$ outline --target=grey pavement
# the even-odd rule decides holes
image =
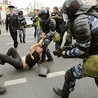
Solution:
[[[64,81],[64,75],[52,77],[50,78],[39,77],[38,74],[39,68],[36,64],[32,69],[23,70],[19,71],[15,70],[12,66],[6,63],[5,65],[0,65],[0,74],[3,74],[3,77],[0,77],[0,86],[4,86],[4,82],[5,83],[8,81],[20,79],[26,79],[26,81],[25,82],[12,85],[6,86],[7,90],[8,91],[4,94],[0,95],[0,98],[61,98],[56,95],[55,94],[52,89],[53,86],[57,87],[62,88]],[[98,90],[95,84],[94,79],[87,77],[76,81],[76,84],[75,91],[71,93],[69,98],[98,98]],[[58,72],[61,71],[65,71],[65,72],[72,67],[75,66],[81,62],[82,62],[82,60],[77,58],[75,59],[70,59],[58,58],[53,56],[55,61],[47,63],[50,69],[50,73]],[[17,50],[19,52],[20,56],[23,56],[29,53],[29,47],[35,43],[36,43],[36,38],[35,40],[33,36],[34,30],[34,28],[32,27],[30,27],[26,29],[26,39],[27,43],[23,44],[20,44],[19,42],[19,46]],[[6,54],[8,48],[13,47],[12,40],[9,34],[5,32],[4,28],[3,26],[2,32],[0,36],[0,53]],[[49,45],[49,49],[51,50],[51,54],[54,49],[54,43],[53,42]],[[46,64],[41,64],[41,66],[46,66]]]

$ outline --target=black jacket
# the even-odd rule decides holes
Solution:
[[[9,13],[7,16],[6,14],[6,29],[7,31],[9,27],[9,30],[14,30],[15,31],[20,29],[19,26],[20,28],[20,23],[17,15],[15,14],[14,13],[12,17]]]

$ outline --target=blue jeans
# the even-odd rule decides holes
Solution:
[[[20,42],[21,40],[22,42],[25,41],[26,33],[26,31],[24,27],[22,27],[19,33]]]
[[[40,40],[40,35],[42,34],[42,30],[41,29],[38,29],[36,30],[37,42],[41,41]]]

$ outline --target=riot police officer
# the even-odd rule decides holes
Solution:
[[[6,30],[8,33],[8,26],[9,28],[10,34],[14,42],[14,48],[17,48],[18,47],[17,34],[19,32],[20,24],[19,20],[17,15],[15,14],[13,9],[15,8],[15,7],[11,5],[9,6],[8,7],[10,12],[6,17]]]
[[[38,15],[41,20],[42,33],[43,31],[42,35],[45,34],[46,34],[46,37],[44,41],[44,46],[43,44],[44,51],[42,55],[42,58],[41,63],[45,61],[45,56],[46,55],[48,59],[46,61],[48,61],[48,62],[53,60],[53,58],[48,48],[48,46],[52,40],[52,38],[53,34],[57,31],[55,31],[56,27],[56,23],[54,19],[50,19],[49,16],[49,10],[45,9],[47,8],[42,8],[44,9],[39,10],[39,15]]]
[[[85,59],[82,64],[80,64],[71,68],[66,72],[65,76],[65,80],[63,88],[61,89],[54,87],[53,90],[57,95],[62,97],[63,98],[69,98],[69,94],[74,90],[75,84],[76,79],[80,79],[87,76],[91,77],[95,79],[95,82],[98,88],[98,70],[96,66],[98,65],[98,14],[95,10],[94,7],[89,5],[89,6],[83,4],[82,0],[66,0],[63,5],[63,12],[67,14],[68,16],[68,18],[73,25],[72,26],[71,31],[76,40],[77,44],[77,46],[72,48],[72,49],[64,51],[58,51],[57,56],[63,56],[65,58],[76,57]]]
[[[18,14],[19,19],[20,23],[20,32],[19,33],[20,43],[24,42],[22,43],[26,43],[25,39],[26,33],[26,31],[24,27],[25,23],[25,19],[23,15],[23,11],[19,11]]]

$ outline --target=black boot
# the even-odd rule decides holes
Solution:
[[[6,88],[4,87],[0,87],[0,94],[3,94],[6,90]]]
[[[20,38],[20,43],[22,43],[22,38]]]
[[[58,88],[53,88],[53,90],[55,93],[56,94],[59,96],[61,96],[63,98],[69,98],[70,91],[71,92],[74,88],[75,84],[74,81],[75,83],[75,80],[71,71],[72,70],[68,70],[65,75],[65,81],[63,87],[63,89],[61,90]],[[70,84],[73,82],[74,84]]]
[[[24,32],[23,34],[23,43],[26,43],[25,39],[26,37],[24,36],[26,36]]]
[[[69,87],[69,83],[65,82],[62,90],[58,88],[54,87],[53,90],[55,93],[56,94],[59,96],[61,96],[63,98],[69,98],[69,93],[70,95],[69,89],[70,85]]]
[[[26,43],[25,39],[23,39],[23,43]]]
[[[67,98],[65,97],[64,96],[64,95],[61,89],[54,87],[53,86],[53,90],[55,93],[56,94],[61,97],[63,98]]]
[[[23,40],[22,36],[22,32],[20,32],[19,35],[20,43],[22,43],[22,38]]]
[[[50,52],[47,52],[47,58],[49,58],[45,61],[48,62],[53,61],[52,54],[51,56]]]

